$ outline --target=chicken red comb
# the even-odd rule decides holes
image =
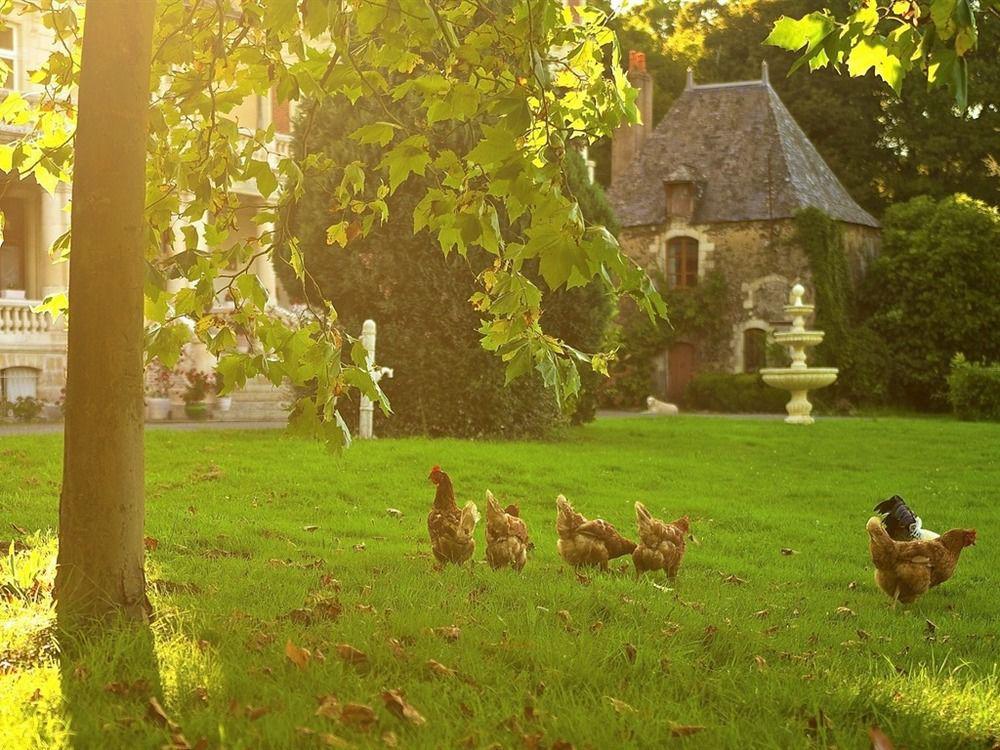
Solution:
[[[438,465],[434,465],[430,471],[432,472],[430,473],[440,472],[442,468]]]

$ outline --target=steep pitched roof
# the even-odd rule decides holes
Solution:
[[[665,219],[664,181],[695,179],[700,193],[693,222],[702,223],[761,220],[792,217],[801,207],[816,207],[839,221],[878,228],[880,223],[853,200],[766,80],[724,84],[689,85],[645,142],[640,155],[608,193],[622,227],[663,223]]]

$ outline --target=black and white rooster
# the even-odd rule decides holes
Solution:
[[[890,537],[897,541],[930,540],[938,538],[940,535],[934,532],[923,528],[921,518],[914,514],[901,496],[895,495],[875,505],[874,511],[883,514],[883,524]]]

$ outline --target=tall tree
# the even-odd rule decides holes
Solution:
[[[363,347],[340,333],[331,301],[310,299],[314,315],[300,326],[270,312],[274,302],[253,270],[274,256],[279,222],[301,196],[306,175],[333,170],[335,206],[327,234],[329,244],[348,245],[387,218],[388,198],[413,175],[428,178],[412,214],[414,231],[426,228],[444,252],[482,251],[493,258],[476,278],[481,344],[501,357],[509,380],[534,371],[563,403],[579,388],[578,364],[606,372],[606,354],[582,351],[544,330],[541,320],[546,293],[600,279],[615,295],[632,295],[654,317],[665,310],[648,279],[603,227],[589,226],[563,183],[564,154],[571,144],[600,137],[636,113],[618,65],[606,76],[605,56],[618,59],[602,13],[566,6],[559,0],[492,0],[483,3],[369,2],[346,4],[329,0],[243,0],[236,11],[230,2],[153,2],[49,0],[25,8],[40,13],[59,43],[31,80],[44,87],[37,99],[13,91],[0,104],[0,118],[26,129],[26,137],[0,147],[0,167],[49,189],[75,175],[67,435],[58,590],[60,614],[144,616],[142,549],[141,333],[146,318],[146,354],[170,364],[192,333],[216,355],[228,390],[254,376],[316,387],[296,403],[291,420],[300,430],[339,442],[345,437],[337,399],[352,388],[389,407],[366,366]],[[309,129],[315,109],[328,101],[354,102],[363,96],[387,113],[386,119],[352,133],[355,142],[380,145],[384,157],[374,169],[358,162],[337,166],[319,154],[294,155],[276,150],[273,129],[240,112],[245,102],[294,101],[306,108],[303,127]],[[307,268],[295,237],[284,237],[296,280],[304,282]],[[468,145],[451,149],[439,134],[466,128]],[[232,298],[236,310],[222,317],[216,310],[220,288]],[[392,116],[389,104],[409,96],[415,104],[401,116]],[[48,300],[42,309],[61,313],[68,302],[63,294]],[[0,0],[0,20],[13,11],[12,0]],[[247,214],[262,230],[247,237]],[[499,228],[516,224],[521,230],[508,237]],[[80,84],[78,131],[74,94]],[[78,34],[86,25],[83,59]]]
[[[147,231],[144,212],[146,145],[150,90],[150,69],[155,3],[130,0],[105,0],[89,5],[83,47],[79,94],[72,210],[73,232],[70,291],[70,315],[63,484],[60,501],[59,548],[55,594],[61,619],[120,611],[130,617],[144,617],[147,607],[143,561],[144,482],[143,437],[143,294],[145,267],[143,252]]]

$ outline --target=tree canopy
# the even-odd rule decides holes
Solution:
[[[996,155],[996,135],[1000,123],[1000,69],[1000,22],[980,23],[977,53],[970,53],[968,107],[959,112],[951,93],[943,87],[930,88],[918,75],[904,80],[899,96],[873,73],[854,78],[840,74],[831,66],[807,73],[790,73],[796,58],[763,43],[780,17],[802,15],[828,7],[837,18],[848,13],[853,5],[847,0],[690,0],[648,0],[611,19],[623,47],[647,52],[647,65],[655,83],[653,123],[658,122],[685,86],[686,68],[691,67],[697,83],[759,79],[762,60],[770,64],[770,83],[856,201],[878,216],[891,203],[928,193],[940,198],[960,191],[994,204],[1000,203],[1000,183],[989,169],[990,157]],[[603,180],[609,163],[606,148],[595,149]]]
[[[587,223],[565,185],[562,165],[567,148],[608,134],[621,120],[635,120],[634,96],[621,73],[614,36],[599,10],[564,7],[560,0],[432,3],[416,0],[345,5],[327,0],[247,0],[234,11],[227,3],[158,3],[151,78],[154,88],[148,137],[146,318],[148,355],[170,364],[192,331],[218,357],[227,391],[260,374],[274,382],[315,383],[316,389],[296,403],[292,422],[302,430],[338,440],[337,397],[356,388],[388,408],[386,400],[366,371],[363,348],[339,331],[334,303],[309,297],[311,317],[299,326],[269,312],[273,301],[251,270],[279,244],[289,247],[289,262],[301,283],[307,272],[296,237],[278,237],[283,217],[302,195],[307,175],[336,173],[335,211],[327,231],[330,244],[345,246],[387,219],[387,199],[414,174],[427,180],[412,213],[413,231],[428,230],[445,254],[479,248],[494,259],[479,275],[472,303],[481,315],[480,342],[505,362],[508,381],[534,370],[562,401],[579,389],[578,363],[604,372],[607,355],[582,350],[545,332],[541,320],[546,292],[599,280],[616,294],[632,295],[650,315],[664,315],[664,305],[643,272],[623,255],[610,231]],[[71,0],[55,0],[39,12],[60,43],[32,80],[45,87],[38,100],[13,92],[0,105],[0,118],[26,127],[27,136],[0,148],[0,169],[36,180],[45,190],[72,179],[74,112],[73,92],[79,78],[84,7]],[[240,122],[235,115],[245,100],[272,97],[299,105],[307,133],[320,104],[365,100],[385,110],[385,117],[350,134],[359,145],[376,144],[384,153],[375,170],[358,161],[335,166],[321,153],[275,153],[273,128]],[[237,231],[248,208],[261,233],[248,239]],[[236,309],[224,318],[214,311],[219,293],[229,294]],[[457,130],[468,135],[459,149],[445,136]],[[47,309],[58,312],[67,305],[64,297],[48,300]],[[261,200],[247,204],[247,185],[256,185]],[[414,106],[394,113],[390,103],[407,98]],[[239,339],[254,342],[248,352],[236,347]],[[514,237],[501,233],[501,226],[519,227]],[[529,273],[537,270],[544,283],[536,284]]]

